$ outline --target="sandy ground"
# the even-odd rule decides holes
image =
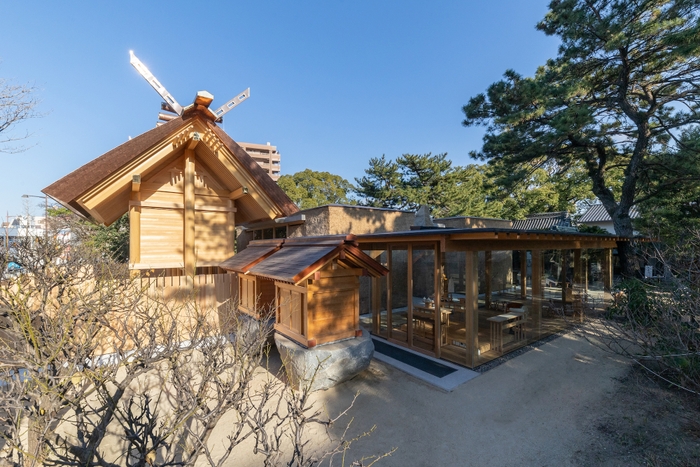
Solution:
[[[372,435],[353,444],[350,456],[354,458],[386,452],[396,447],[396,453],[376,464],[383,466],[567,466],[594,465],[602,454],[590,455],[591,448],[606,449],[597,441],[600,436],[599,423],[619,386],[629,372],[629,364],[618,357],[606,353],[574,334],[567,334],[488,371],[448,393],[430,386],[386,364],[373,360],[370,369],[352,380],[330,390],[316,393],[317,404],[325,405],[332,415],[349,405],[354,393],[359,391],[360,395],[351,413],[354,421],[349,435],[357,434],[376,425],[376,430]]]

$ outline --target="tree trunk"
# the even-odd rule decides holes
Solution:
[[[625,239],[617,242],[618,257],[620,262],[622,276],[626,278],[634,277],[636,272],[636,262],[634,259],[634,251],[629,240]],[[634,234],[631,218],[629,216],[629,208],[623,213],[618,205],[618,209],[611,214],[615,231],[618,236],[631,238]]]

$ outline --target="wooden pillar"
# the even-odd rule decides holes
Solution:
[[[380,283],[381,278],[377,277],[373,277],[371,280],[371,289],[370,293],[371,301],[372,323],[372,332],[376,334],[380,334],[380,324],[381,316],[380,318],[381,298],[381,281]]]
[[[140,227],[141,221],[141,208],[140,204],[141,198],[140,193],[141,175],[134,175],[132,181],[132,187],[130,199],[135,203],[129,205],[129,225],[130,229],[129,240],[129,263],[133,265],[141,262],[140,251],[140,247],[141,231]]]
[[[185,150],[184,198],[184,222],[183,251],[185,271],[185,275],[189,281],[193,280],[196,270],[195,245],[195,151],[191,144],[189,148]]]
[[[612,256],[612,249],[603,249],[602,269],[603,275],[604,299],[607,301],[611,300],[612,296],[611,297],[613,279]]]
[[[527,251],[522,249],[519,253],[520,257],[520,285],[521,291],[520,295],[521,299],[527,299]]]
[[[531,250],[532,275],[531,273],[532,281],[531,282],[533,306],[539,312],[541,312],[542,299],[544,299],[542,283],[542,250]]]
[[[567,297],[569,293],[567,278],[567,274],[568,270],[569,262],[568,260],[569,250],[561,250],[561,268],[560,275],[561,291],[562,303],[563,305],[567,303]]]
[[[531,250],[531,279],[532,303],[530,316],[532,337],[536,339],[540,337],[542,332],[542,310],[544,298],[543,277],[543,259],[542,250]]]
[[[234,255],[236,247],[235,244],[235,200],[228,200],[228,207],[231,211],[228,212],[227,219],[227,225],[226,232],[228,240],[229,255]]]
[[[413,345],[413,292],[414,288],[413,279],[413,250],[412,245],[408,245],[407,254],[407,326],[407,343],[411,348]]]
[[[444,264],[441,257],[441,253],[439,243],[436,243],[434,250],[434,286],[435,290],[434,294],[435,300],[435,309],[434,344],[434,351],[437,358],[440,358],[441,351],[442,331],[442,306],[441,306],[443,298],[442,294],[443,280],[442,281],[443,272],[442,265]]]
[[[581,249],[574,249],[573,252],[573,267],[574,271],[573,282],[577,288],[582,289],[582,281],[583,283],[582,274],[582,254]]]
[[[486,251],[485,254],[485,307],[489,310],[491,307],[492,278],[492,251]]]
[[[477,364],[478,358],[478,263],[478,252],[472,251],[467,251],[465,262],[465,280],[466,284],[465,299],[465,317],[466,339],[466,366],[473,367]]]
[[[387,268],[389,272],[386,277],[387,283],[387,337],[391,338],[393,333],[392,302],[392,290],[393,272],[392,256],[393,254],[391,245],[387,247]]]

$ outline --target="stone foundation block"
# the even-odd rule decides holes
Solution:
[[[363,330],[362,336],[333,343],[325,344],[308,349],[276,332],[274,339],[290,382],[293,386],[298,387],[310,384],[312,391],[330,388],[357,375],[369,366],[374,350],[374,346],[368,332]]]

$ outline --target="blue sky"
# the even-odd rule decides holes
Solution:
[[[3,2],[0,6],[3,25],[0,29],[0,76],[18,83],[36,84],[44,117],[27,123],[18,129],[31,131],[30,149],[18,155],[1,154],[0,214],[20,214],[24,208],[21,194],[35,194],[57,179],[132,137],[154,128],[161,99],[129,64],[129,49],[133,51],[182,105],[190,104],[197,90],[207,90],[215,96],[213,108],[250,86],[251,98],[226,115],[223,127],[236,141],[276,144],[282,155],[282,173],[289,174],[308,168],[338,174],[350,180],[362,176],[370,158],[385,155],[392,159],[404,153],[445,153],[457,165],[473,164],[468,151],[480,149],[483,129],[462,127],[461,107],[510,68],[529,76],[557,51],[558,41],[535,30],[535,24],[546,14],[547,0],[451,1],[296,1],[269,2],[133,2]],[[31,199],[35,214],[41,214],[41,200]]]

